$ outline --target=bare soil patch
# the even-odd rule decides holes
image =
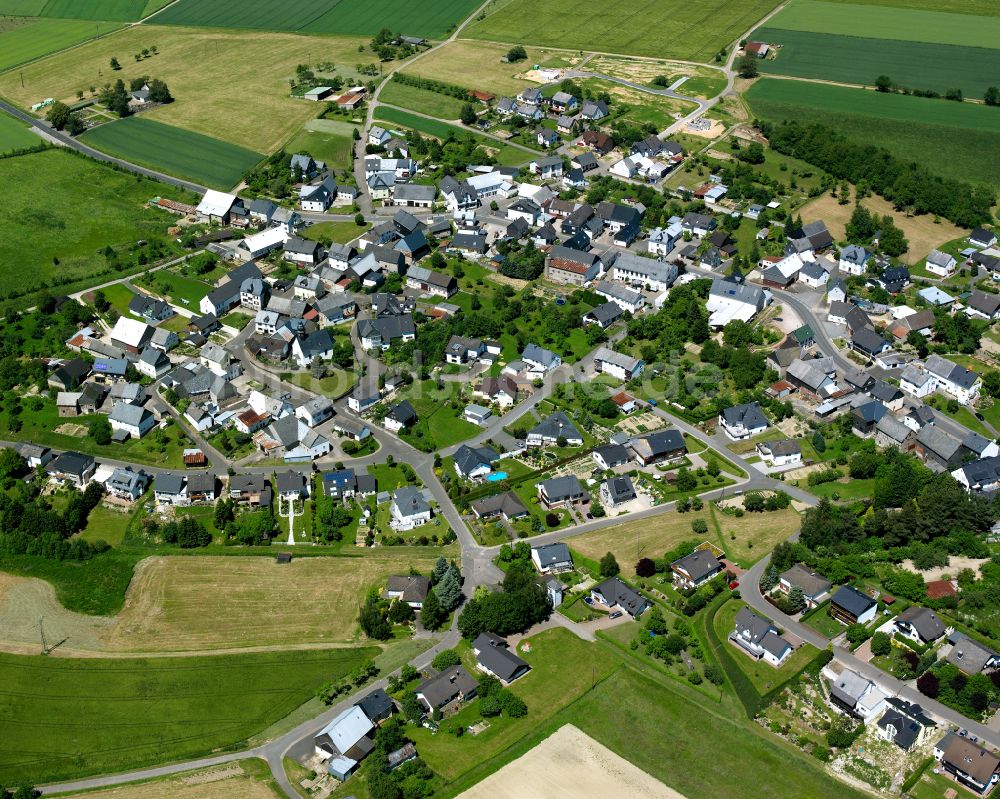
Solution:
[[[904,560],[901,565],[904,569],[921,574],[926,581],[934,581],[949,578],[956,578],[959,572],[965,569],[970,569],[978,575],[980,566],[988,560],[971,558],[964,556],[957,556],[951,555],[949,559],[949,566],[935,567],[924,570],[917,569],[911,560]]]
[[[602,799],[607,796],[626,797],[642,797],[646,799],[684,799],[683,795],[668,787],[572,725],[565,725],[521,757],[461,794],[459,799]]]
[[[222,767],[167,779],[126,785],[78,794],[67,795],[66,799],[84,798],[91,799],[209,799],[275,799],[278,795],[266,782],[248,775],[239,765]]]
[[[56,433],[78,437],[84,437],[87,433],[87,428],[81,424],[75,423],[62,423],[55,430]]]

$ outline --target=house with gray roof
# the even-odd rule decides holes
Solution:
[[[717,420],[728,438],[735,441],[745,440],[764,432],[769,425],[768,421],[759,403],[755,401],[724,409]]]
[[[698,549],[690,554],[676,560],[670,564],[674,585],[681,589],[697,588],[704,584],[723,572],[725,566],[709,549]]]
[[[525,504],[513,490],[473,501],[470,506],[477,518],[486,520],[500,517],[509,522],[528,516],[530,512]]]
[[[745,606],[736,613],[734,628],[727,639],[743,652],[756,660],[761,660],[776,668],[780,667],[793,651],[788,641],[780,636],[778,629],[766,619],[758,615]]]
[[[961,441],[935,425],[923,427],[917,434],[914,447],[915,452],[931,470],[936,472],[949,471],[956,469],[970,453],[964,446]]]
[[[393,492],[390,508],[391,520],[391,526],[396,530],[409,530],[431,521],[432,513],[431,507],[421,490],[413,486],[403,486]]]
[[[553,574],[568,571],[572,571],[574,567],[571,553],[566,544],[559,542],[540,546],[532,547],[531,558],[536,569],[542,574]]]
[[[537,485],[538,496],[542,504],[548,508],[584,503],[589,499],[589,495],[575,475],[566,475],[545,480]]]
[[[858,623],[865,624],[873,620],[877,611],[878,604],[876,600],[850,585],[840,586],[832,597],[829,609],[830,616],[847,625]]]
[[[488,632],[483,632],[472,642],[472,651],[476,658],[477,666],[481,671],[500,680],[502,684],[508,685],[525,674],[530,670],[530,665],[524,660],[511,651],[506,640]]]
[[[626,584],[619,577],[611,577],[591,589],[591,600],[613,610],[618,609],[635,619],[653,605],[650,601]]]
[[[895,632],[921,645],[926,645],[936,641],[946,634],[945,627],[935,612],[929,609],[912,604],[894,619],[894,626]]]
[[[430,712],[441,710],[452,703],[458,701],[466,701],[475,697],[478,686],[478,682],[460,664],[448,668],[423,682],[416,690],[417,700]]]
[[[529,430],[525,443],[527,447],[552,446],[558,445],[560,437],[565,440],[567,446],[582,446],[583,438],[575,426],[563,411],[556,411]]]
[[[455,451],[453,458],[455,471],[460,478],[471,480],[478,480],[483,479],[493,471],[492,464],[499,460],[500,456],[496,451],[487,446],[473,447],[463,444]]]
[[[949,633],[949,641],[953,646],[945,658],[966,675],[977,674],[989,668],[996,668],[1000,663],[1000,655],[988,647],[960,632]]]
[[[909,751],[915,747],[924,744],[937,725],[923,710],[919,704],[913,703],[898,697],[891,697],[886,700],[886,710],[877,722],[876,733],[879,738],[893,743],[905,751]]]
[[[794,564],[790,569],[780,575],[776,590],[787,595],[796,587],[802,590],[807,610],[816,607],[828,598],[832,586],[831,582],[818,573],[801,564]]]

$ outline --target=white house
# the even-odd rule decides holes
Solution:
[[[928,255],[926,259],[925,266],[925,270],[940,277],[949,277],[954,274],[957,261],[952,255],[933,249]]]
[[[138,439],[144,436],[156,423],[153,414],[143,407],[120,401],[112,410],[109,416],[109,421],[113,431],[122,431],[132,438]]]
[[[864,273],[870,255],[866,249],[858,245],[852,244],[844,248],[841,252],[838,266],[841,273],[852,275],[860,275]]]
[[[977,373],[936,354],[932,354],[926,359],[925,366],[934,379],[934,388],[954,398],[962,405],[967,405],[974,402],[978,397],[982,381]]]
[[[802,454],[799,442],[793,439],[778,440],[761,442],[756,445],[757,452],[763,462],[775,467],[784,467],[802,463]]]
[[[429,522],[432,516],[431,507],[419,489],[412,486],[403,486],[394,492],[390,507],[391,523],[392,528],[396,530],[409,530]]]
[[[622,381],[628,381],[641,374],[644,365],[642,360],[617,352],[606,347],[599,347],[594,356],[595,371],[604,374],[608,374]]]
[[[709,325],[716,330],[722,328],[731,321],[737,320],[748,322],[765,307],[770,295],[760,288],[746,284],[739,284],[717,277],[712,284],[706,306],[710,314]]]
[[[734,629],[728,638],[731,642],[756,660],[762,660],[775,667],[780,667],[793,651],[789,642],[779,635],[778,630],[767,620],[751,611],[749,608],[743,607],[736,613]]]
[[[719,424],[727,436],[732,440],[745,440],[764,432],[769,425],[759,403],[755,401],[724,409],[718,418]]]

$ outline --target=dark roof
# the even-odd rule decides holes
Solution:
[[[53,473],[57,473],[70,474],[76,476],[80,476],[85,472],[94,464],[95,460],[93,456],[87,455],[72,451],[67,451],[57,456],[46,465],[46,471]]]
[[[506,640],[487,632],[482,632],[473,642],[472,647],[474,651],[478,651],[477,662],[484,668],[503,681],[508,682],[526,672],[530,667],[528,663],[514,653],[510,651]]]
[[[914,605],[901,612],[897,618],[897,622],[902,621],[912,626],[924,641],[934,641],[944,635],[945,631],[944,625],[935,613],[930,609]]]
[[[566,544],[562,543],[554,543],[533,548],[536,555],[541,568],[546,569],[560,563],[572,563],[572,556]]]
[[[779,576],[791,585],[800,587],[807,597],[814,597],[819,596],[828,591],[832,586],[831,582],[816,572],[810,570],[802,564],[796,564]]]
[[[530,512],[527,507],[514,491],[508,491],[501,494],[486,497],[472,502],[471,506],[476,513],[481,516],[491,516],[497,514],[502,514],[509,518],[513,518],[526,515]]]
[[[460,694],[467,694],[475,690],[478,686],[478,682],[460,665],[456,665],[427,680],[418,687],[417,691],[422,694],[431,707],[438,709]]]
[[[841,586],[834,595],[831,602],[857,618],[861,616],[872,608],[877,606],[877,601],[853,587],[849,586]]]
[[[612,577],[601,583],[592,590],[604,598],[607,604],[612,607],[617,605],[627,612],[632,616],[637,616],[652,604],[644,597],[628,586],[617,577]]]
[[[393,701],[382,688],[378,688],[368,694],[355,704],[370,720],[381,718],[395,710],[395,706]]]
[[[403,400],[394,406],[389,412],[387,416],[402,425],[407,426],[413,423],[417,420],[417,415],[415,410],[409,400]]]
[[[697,550],[671,563],[671,568],[683,569],[690,577],[693,582],[697,582],[714,573],[721,570],[722,564],[710,550]]]

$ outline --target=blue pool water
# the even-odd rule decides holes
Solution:
[[[506,472],[496,472],[487,476],[486,480],[492,482],[496,482],[504,480],[508,477]]]

